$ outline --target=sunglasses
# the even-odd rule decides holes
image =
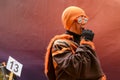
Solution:
[[[87,17],[83,17],[81,16],[77,18],[77,21],[80,25],[83,21],[83,23],[87,23],[88,22],[88,18]]]

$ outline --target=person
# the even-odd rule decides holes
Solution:
[[[88,20],[88,18],[84,10],[79,7],[75,6],[69,6],[63,11],[62,16],[62,22],[66,31],[64,34],[58,35],[52,38],[47,48],[45,59],[45,73],[48,79],[49,80],[106,80],[106,77],[100,65],[100,62],[96,54],[95,49],[94,42],[93,44],[94,33],[92,30],[86,29],[84,27]]]
[[[14,73],[6,69],[6,65],[7,67],[6,62],[0,62],[0,80],[17,80],[17,76],[14,74],[12,74]]]

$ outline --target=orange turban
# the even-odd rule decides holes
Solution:
[[[68,30],[70,29],[70,27],[75,19],[80,16],[82,15],[86,16],[86,15],[83,9],[80,8],[75,6],[71,6],[67,8],[63,11],[62,16],[62,22],[64,26],[65,29]]]

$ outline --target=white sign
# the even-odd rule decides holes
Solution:
[[[20,77],[21,75],[21,73],[23,65],[16,60],[10,56],[9,56],[6,68],[10,71],[14,73],[15,74]]]

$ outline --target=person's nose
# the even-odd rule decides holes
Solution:
[[[82,24],[86,24],[88,20],[87,18],[83,17],[82,18],[81,24],[82,22]]]

